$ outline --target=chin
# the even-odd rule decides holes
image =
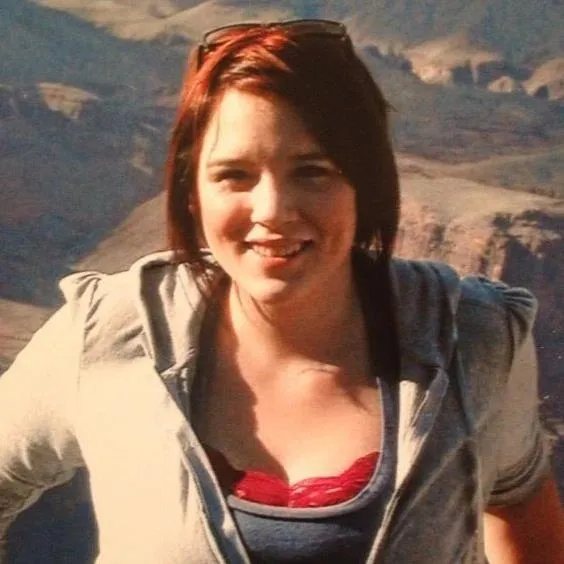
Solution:
[[[266,280],[247,284],[238,284],[238,290],[240,295],[249,297],[257,304],[270,307],[289,304],[294,301],[298,300],[306,295],[306,288],[300,284],[294,284],[279,280]]]

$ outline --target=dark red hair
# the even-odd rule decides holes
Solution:
[[[399,191],[397,170],[388,131],[388,105],[366,67],[354,52],[348,38],[297,35],[292,29],[273,26],[234,30],[228,33],[228,39],[202,56],[196,48],[190,58],[169,150],[166,177],[169,245],[176,253],[178,259],[201,269],[204,265],[199,236],[199,218],[191,214],[189,202],[196,188],[196,176],[201,142],[212,113],[226,89],[235,88],[270,97],[279,97],[291,104],[326,154],[343,173],[355,190],[357,215],[356,247],[376,248],[385,261],[391,257],[399,219]]]

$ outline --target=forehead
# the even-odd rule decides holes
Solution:
[[[287,102],[277,96],[265,96],[230,88],[221,97],[214,109],[204,133],[202,146],[201,159],[207,159],[212,157],[231,156],[236,153],[258,156],[265,154],[284,154],[290,151],[320,152],[319,144],[309,132],[304,122],[296,110]]]

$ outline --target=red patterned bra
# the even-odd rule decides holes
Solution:
[[[223,454],[210,447],[204,447],[221,486],[223,490],[245,500],[266,505],[299,508],[305,508],[324,507],[339,504],[355,497],[369,482],[375,470],[378,459],[378,452],[373,452],[358,459],[346,470],[338,476],[308,478],[291,485],[281,478],[264,472],[255,470],[243,471],[233,468]]]

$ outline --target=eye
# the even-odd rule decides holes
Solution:
[[[241,190],[251,183],[252,179],[251,173],[241,168],[227,168],[214,172],[211,176],[211,181],[219,185],[223,188],[234,190]]]
[[[298,178],[311,179],[318,179],[325,178],[331,175],[332,171],[330,167],[322,165],[314,164],[308,164],[300,166],[296,169],[295,174]]]
[[[213,181],[220,182],[226,180],[240,181],[245,179],[249,176],[247,172],[241,169],[225,169],[220,171],[213,175]]]
[[[293,173],[296,183],[305,189],[318,191],[323,190],[328,190],[333,184],[338,173],[332,165],[319,163],[308,163],[296,167]]]

